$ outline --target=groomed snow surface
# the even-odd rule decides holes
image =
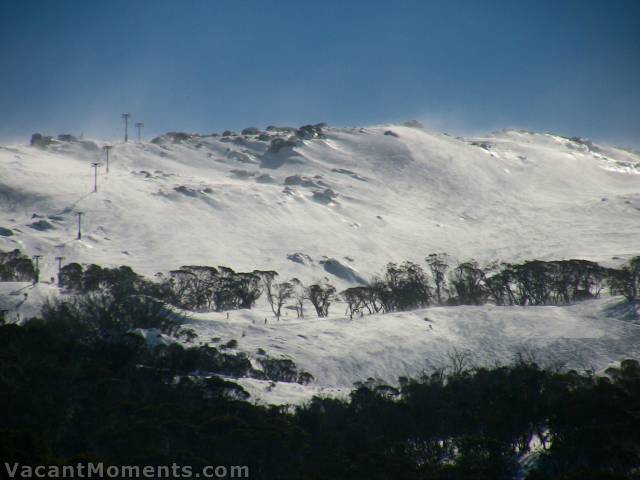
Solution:
[[[481,262],[581,258],[613,266],[639,253],[640,215],[640,155],[630,151],[552,135],[509,130],[481,138],[458,138],[405,126],[389,125],[358,129],[323,129],[324,138],[300,140],[275,152],[269,142],[283,133],[224,137],[214,136],[164,137],[155,143],[114,144],[108,173],[99,169],[98,192],[93,194],[93,173],[89,162],[104,161],[103,142],[60,142],[46,150],[25,146],[0,146],[0,249],[43,255],[41,279],[56,276],[56,255],[71,261],[112,266],[127,264],[146,276],[187,265],[226,265],[238,270],[275,269],[283,280],[296,276],[306,282],[326,277],[340,289],[378,274],[387,262],[411,260],[421,263],[429,252],[448,252],[454,262],[475,258]],[[535,356],[544,364],[594,370],[625,357],[638,357],[639,331],[637,307],[618,298],[606,298],[565,307],[441,307],[403,313],[344,319],[344,305],[333,306],[330,319],[317,319],[308,306],[306,319],[296,319],[293,310],[278,323],[261,304],[254,310],[219,313],[192,313],[191,325],[202,342],[237,340],[241,350],[254,357],[259,347],[272,356],[288,357],[316,378],[310,386],[272,384],[250,379],[238,380],[257,401],[279,403],[300,402],[319,392],[345,396],[354,382],[372,377],[394,384],[400,375],[419,375],[422,371],[448,364],[451,351],[467,352],[474,364],[508,363],[518,352]],[[53,286],[0,285],[0,300],[11,304],[23,319],[33,315],[47,295],[59,295]],[[77,212],[83,212],[83,240],[76,240]]]

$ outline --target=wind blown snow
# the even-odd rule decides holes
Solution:
[[[45,149],[19,145],[0,147],[0,249],[43,255],[41,279],[56,276],[56,259],[112,266],[125,264],[148,276],[184,265],[226,265],[238,270],[273,269],[284,279],[295,277],[308,281],[326,277],[340,288],[367,280],[391,261],[422,261],[429,252],[447,252],[454,260],[505,261],[580,258],[612,265],[639,253],[640,216],[640,155],[631,151],[553,135],[507,130],[481,138],[460,138],[395,124],[362,128],[323,128],[323,138],[276,141],[282,132],[229,136],[167,134],[153,142],[118,144],[111,150],[109,172],[100,167],[95,194],[91,162],[104,161],[103,142],[60,141]],[[250,353],[259,348],[291,358],[316,378],[305,396],[293,385],[288,391],[255,381],[243,380],[257,396],[275,391],[281,404],[285,398],[305,398],[321,389],[347,389],[355,382],[372,376],[388,382],[443,364],[452,348],[469,351],[477,363],[508,362],[518,350],[535,351],[546,359],[578,368],[599,368],[623,356],[638,356],[640,333],[636,314],[619,305],[620,299],[602,299],[567,307],[446,307],[346,320],[334,311],[331,318],[263,322],[265,311],[237,311],[228,320],[217,314],[195,314],[191,325],[203,341],[213,337],[238,340],[240,349]],[[76,239],[77,212],[83,212],[81,241]]]

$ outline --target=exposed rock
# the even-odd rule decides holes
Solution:
[[[194,189],[182,185],[174,188],[175,191],[184,195],[192,197],[196,197],[199,193]]]
[[[306,265],[312,264],[313,262],[312,258],[308,255],[300,252],[296,252],[291,254],[287,254],[287,259],[293,262],[301,264]]]
[[[275,126],[271,125],[266,128],[267,131],[273,132],[288,133],[292,133],[296,132],[297,129],[295,127],[279,126]]]
[[[403,123],[403,126],[415,128],[424,129],[424,125],[420,122],[414,119]]]
[[[259,135],[261,132],[261,130],[256,127],[249,127],[242,130],[242,135]]]
[[[333,258],[328,259],[319,262],[324,266],[325,271],[337,277],[342,279],[353,283],[366,284],[366,280],[361,276],[351,267],[342,263],[338,260]]]
[[[267,151],[269,153],[274,153],[272,154],[278,153],[283,150],[292,150],[298,144],[294,140],[290,139],[285,140],[281,138],[274,138],[271,142],[269,147]]]
[[[58,140],[65,142],[76,142],[78,139],[74,136],[70,134],[59,134],[57,138],[58,138]]]
[[[255,178],[257,183],[271,184],[276,182],[274,178],[271,175],[267,174],[262,174]]]
[[[238,134],[234,132],[229,130],[225,130],[222,134],[223,137],[234,136],[235,136]]]
[[[487,151],[489,151],[491,148],[491,144],[487,142],[473,141],[472,140],[471,145],[479,147]]]
[[[190,140],[199,137],[199,135],[182,132],[168,132],[163,135],[156,137],[150,142],[157,145],[161,145],[166,142],[169,141],[173,143],[177,143]]]
[[[256,175],[256,173],[245,170],[238,169],[234,169],[229,172],[236,178],[241,179],[246,179]]]
[[[304,176],[297,175],[293,175],[285,178],[284,183],[286,185],[296,185],[306,187],[318,187],[318,184],[308,177]]]
[[[321,138],[326,138],[322,132],[322,127],[318,125],[305,125],[299,128],[296,132],[296,134],[299,138],[307,140]]]
[[[328,204],[332,202],[338,195],[338,194],[331,189],[327,188],[322,191],[315,191],[313,194],[313,200],[323,204]]]
[[[290,139],[285,140],[281,138],[276,138],[272,140],[269,146],[261,158],[261,167],[266,168],[275,169],[280,167],[286,163],[300,163],[302,160],[301,156],[293,148],[298,145],[297,140],[293,137],[288,138]]]
[[[165,135],[174,143],[176,143],[189,140],[195,137],[194,136],[194,135],[183,132],[169,132]]]
[[[392,136],[398,138],[399,136],[398,134],[390,130],[388,130],[384,132],[384,135],[388,136]]]
[[[355,179],[362,181],[366,181],[368,180],[364,177],[350,170],[341,168],[333,168],[332,171],[336,173],[352,176]]]
[[[53,229],[54,227],[52,224],[45,220],[39,220],[37,221],[32,223],[28,226],[36,230],[41,231],[45,231]]]
[[[585,146],[589,149],[592,149],[594,145],[593,144],[591,140],[587,138],[577,137],[570,137],[569,140],[575,143],[580,144]]]
[[[131,173],[135,175],[140,175],[145,177],[146,178],[151,178],[152,176],[153,175],[149,172],[145,170],[142,170],[138,171],[132,171]]]
[[[31,138],[30,145],[38,148],[45,149],[52,145],[55,141],[52,136],[45,136],[39,133],[34,133]]]
[[[580,148],[585,149],[590,152],[593,153],[603,154],[604,152],[588,138],[578,137],[570,137],[569,140],[574,143],[566,145],[570,148],[576,148],[576,147]]]
[[[229,159],[237,161],[243,163],[248,163],[252,164],[257,162],[252,159],[249,155],[235,150],[231,150],[226,154]]]
[[[0,236],[6,237],[13,236],[14,232],[10,229],[4,228],[5,227],[0,227]]]

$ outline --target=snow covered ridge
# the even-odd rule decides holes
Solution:
[[[146,143],[113,144],[108,175],[104,165],[97,169],[97,193],[93,193],[95,176],[90,162],[105,162],[104,142],[61,136],[55,138],[35,137],[33,146],[0,147],[0,249],[43,254],[42,278],[55,276],[57,255],[74,262],[129,266],[148,275],[180,265],[231,265],[240,270],[275,268],[284,276],[310,281],[327,276],[342,289],[380,271],[387,261],[420,260],[429,252],[448,252],[454,259],[503,260],[582,258],[615,264],[613,257],[627,258],[637,250],[634,240],[640,232],[640,191],[639,186],[640,156],[634,152],[558,136],[506,130],[481,138],[456,138],[410,126],[387,125],[364,128],[331,128],[321,124],[301,128],[279,127],[247,129],[239,134],[209,135],[170,133]],[[77,240],[78,212],[82,212],[82,240]]]

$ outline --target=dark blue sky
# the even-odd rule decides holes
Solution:
[[[605,142],[640,147],[640,1],[609,0],[417,1],[234,1],[158,0],[106,1],[0,0],[0,140],[26,142],[31,132],[81,134],[105,138],[120,135],[120,112],[132,112],[134,121],[145,121],[147,136],[170,130],[209,132],[272,124],[298,125],[323,121],[339,126],[375,124],[417,118],[431,128],[458,133],[478,133],[508,126],[590,137]]]

